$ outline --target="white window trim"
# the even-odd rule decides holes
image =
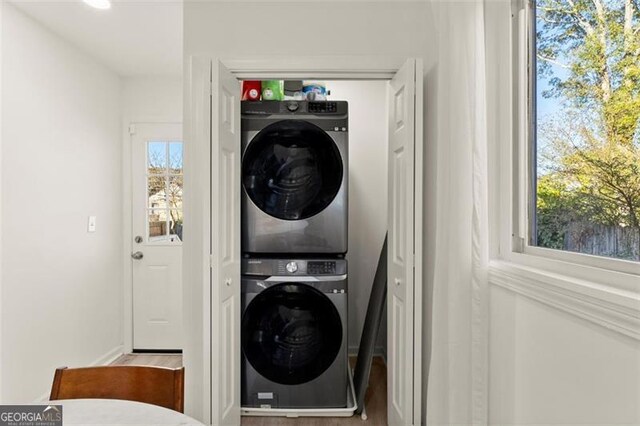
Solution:
[[[608,258],[528,246],[528,178],[532,170],[529,166],[528,119],[528,57],[527,38],[529,10],[525,6],[529,0],[512,0],[511,45],[503,47],[513,55],[511,64],[496,65],[496,84],[500,85],[492,92],[498,94],[495,125],[493,139],[497,141],[490,162],[490,195],[491,261],[489,267],[489,285],[501,288],[607,329],[640,342],[640,263]],[[513,311],[513,321],[518,320]],[[501,119],[510,115],[512,119]]]
[[[537,268],[532,268],[510,262],[493,261],[490,268],[489,279],[492,284],[581,318],[634,339],[640,341],[640,294],[636,292],[620,290],[607,285],[596,284],[590,281],[574,278],[541,270]]]
[[[494,215],[493,222],[494,228],[499,232],[498,247],[493,250],[499,259],[528,268],[533,268],[544,272],[566,276],[568,280],[576,279],[608,286],[620,290],[640,293],[640,262],[629,261],[531,246],[528,239],[529,201],[529,189],[530,175],[533,171],[530,166],[529,133],[529,89],[528,78],[530,31],[529,20],[533,11],[533,0],[517,0],[512,3],[512,37],[513,71],[512,92],[504,100],[510,103],[513,114],[510,131],[503,132],[497,137],[500,141],[499,180],[496,185],[498,214]]]

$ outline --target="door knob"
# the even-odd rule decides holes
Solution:
[[[131,257],[136,260],[139,260],[143,258],[143,253],[140,251],[138,251],[131,254]]]

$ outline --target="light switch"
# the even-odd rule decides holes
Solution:
[[[89,216],[88,221],[88,232],[92,233],[96,231],[96,216]]]

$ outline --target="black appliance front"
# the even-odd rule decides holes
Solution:
[[[336,308],[324,294],[310,286],[298,283],[283,283],[267,289],[254,298],[245,310],[242,320],[242,349],[248,361],[259,374],[276,383],[288,385],[298,385],[312,381],[325,372],[338,356],[342,343],[342,324],[340,316]]]
[[[252,140],[244,153],[242,165],[242,179],[244,188],[251,201],[262,211],[272,217],[283,220],[302,220],[316,215],[329,206],[339,192],[343,179],[343,165],[339,149],[329,135],[319,127],[307,121],[290,119],[275,122],[262,129]]]
[[[242,407],[266,408],[296,408],[305,409],[346,407],[347,401],[348,382],[347,335],[346,326],[347,309],[346,276],[335,276],[336,282],[331,279],[318,282],[304,281],[305,277],[299,277],[300,281],[271,282],[258,276],[243,276],[241,336],[242,358]]]

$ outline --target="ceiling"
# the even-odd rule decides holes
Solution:
[[[176,76],[182,74],[183,30],[183,9],[181,0],[114,0],[111,9],[104,11],[93,9],[79,0],[11,0],[14,5],[40,23],[73,44],[122,76]]]

